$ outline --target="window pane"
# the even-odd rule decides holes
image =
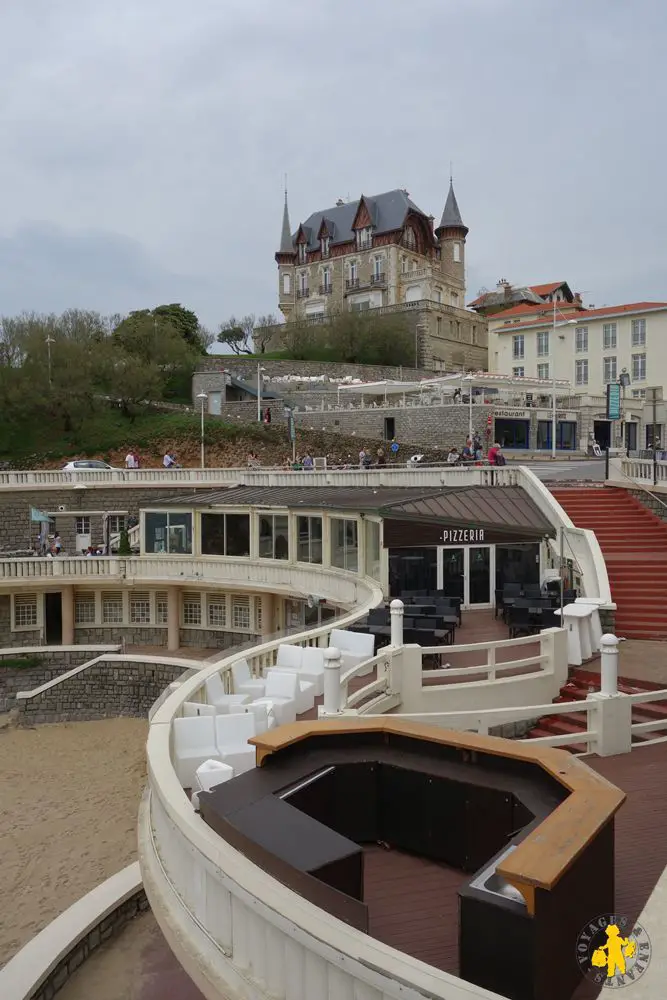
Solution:
[[[167,513],[145,513],[145,551],[148,553],[162,553],[167,552]]]
[[[270,515],[266,517],[260,517],[259,522],[259,554],[260,558],[273,558],[273,519]]]
[[[192,550],[192,515],[189,513],[168,513],[168,552],[171,554],[191,554]]]
[[[310,525],[310,559],[311,563],[322,564],[322,519],[318,517],[309,517]]]
[[[365,570],[366,574],[376,580],[380,580],[380,524],[374,521],[366,520],[365,525],[365,529],[366,551],[365,555],[366,563]]]
[[[201,550],[203,555],[225,555],[225,550],[224,530],[225,524],[225,514],[215,514],[203,513],[201,516]]]
[[[331,521],[331,565],[337,568],[345,568],[345,521],[334,517]]]
[[[349,571],[358,572],[358,551],[357,528],[357,521],[346,520],[345,545],[345,568]]]
[[[287,560],[289,555],[288,530],[288,515],[280,515],[274,517],[274,558],[281,560]]]
[[[226,555],[237,557],[249,557],[250,553],[250,520],[249,515],[241,514],[226,514]]]

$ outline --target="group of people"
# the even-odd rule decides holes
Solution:
[[[127,454],[125,460],[125,464],[127,469],[140,469],[140,457],[135,449],[130,449]]]
[[[447,458],[447,463],[451,465],[475,462],[481,462],[484,458],[484,452],[481,440],[479,436],[475,434],[472,438],[468,437],[462,450],[460,452],[457,447],[452,447],[449,452]],[[487,459],[490,465],[498,466],[502,466],[506,464],[506,459],[502,453],[502,449],[500,443],[495,443],[488,451]]]

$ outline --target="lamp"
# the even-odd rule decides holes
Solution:
[[[201,400],[201,424],[200,447],[200,460],[202,470],[205,466],[205,454],[204,431],[204,403],[208,396],[205,392],[198,393],[196,398]]]
[[[577,321],[572,319],[568,320],[561,314],[564,321],[557,324],[556,319],[556,314],[558,310],[555,298],[553,304],[553,331],[551,352],[552,362],[552,439],[551,458],[556,459],[557,408],[556,395],[556,377],[555,354],[555,337],[556,329],[569,325],[577,325]]]

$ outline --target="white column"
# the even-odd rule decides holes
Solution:
[[[167,621],[167,645],[168,651],[173,652],[177,651],[180,647],[180,589],[174,585],[167,588],[167,600],[168,604]]]
[[[601,662],[601,684],[600,693],[607,697],[618,694],[618,673],[619,639],[614,635],[609,633],[602,636],[600,640]]]
[[[403,601],[396,599],[390,603],[391,646],[398,647],[403,646],[403,628],[404,606]]]
[[[324,650],[324,686],[323,715],[334,715],[340,713],[341,693],[340,679],[341,675],[341,653],[336,647],[330,647]]]
[[[74,589],[73,585],[62,586],[61,597],[62,634],[61,643],[66,646],[73,645],[75,633],[74,628]]]

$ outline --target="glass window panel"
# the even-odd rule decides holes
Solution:
[[[236,557],[249,557],[250,553],[250,517],[246,514],[226,514],[226,555]]]
[[[201,518],[201,550],[203,555],[225,555],[225,515],[216,513],[202,513]]]

